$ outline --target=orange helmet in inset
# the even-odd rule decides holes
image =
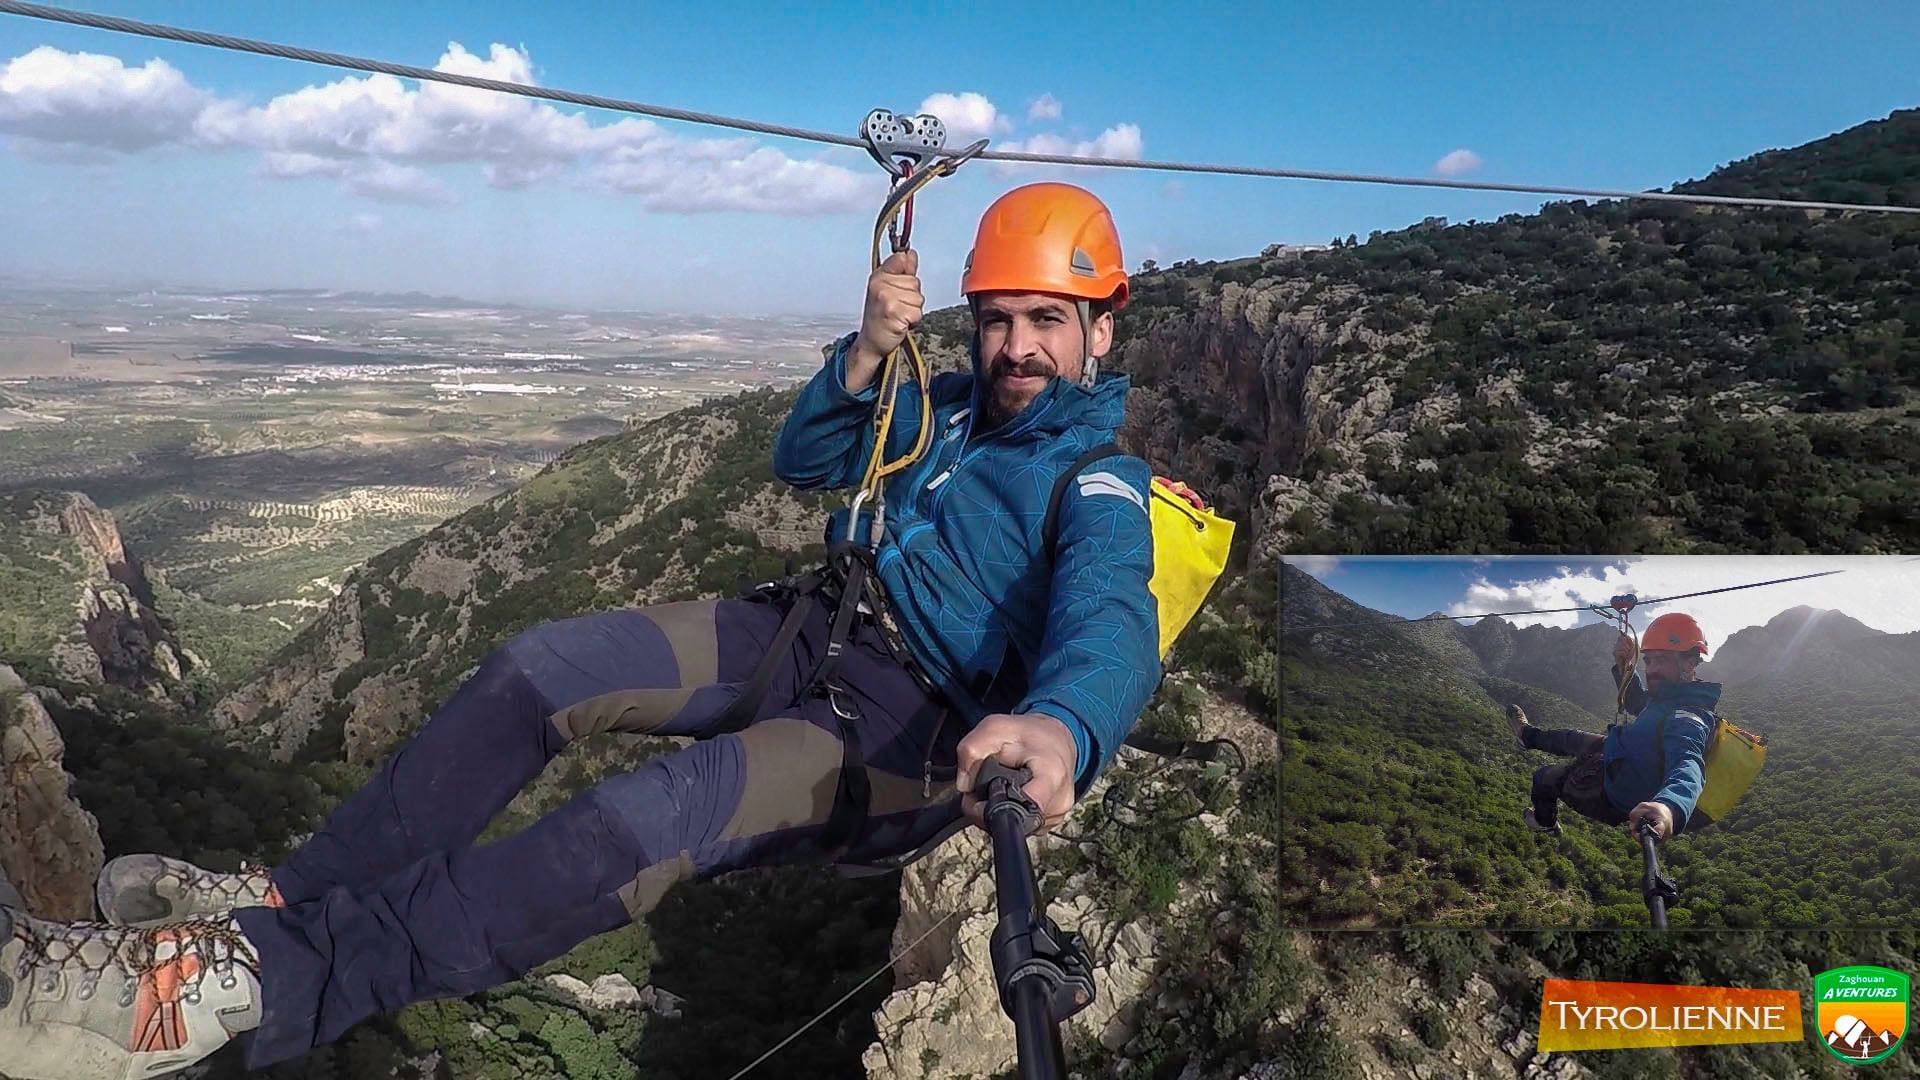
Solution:
[[[1084,301],[1112,300],[1116,311],[1127,303],[1129,290],[1117,229],[1106,206],[1087,190],[1066,183],[1046,182],[1021,186],[1001,196],[984,213],[964,269],[960,290],[964,297],[987,291],[1045,292],[1071,296]]]
[[[1660,651],[1696,652],[1701,657],[1707,656],[1707,647],[1704,633],[1695,619],[1684,613],[1674,612],[1658,616],[1648,625],[1642,635],[1641,648],[1643,652]]]

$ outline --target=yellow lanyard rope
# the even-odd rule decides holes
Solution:
[[[879,389],[875,407],[875,441],[860,487],[853,501],[855,520],[860,503],[871,499],[873,518],[868,546],[877,547],[883,530],[884,512],[884,480],[908,468],[923,457],[931,441],[932,415],[927,364],[912,331],[907,331],[902,345],[888,353],[877,379]],[[875,222],[871,253],[871,268],[877,270],[881,263],[881,242],[894,218],[904,211],[910,198],[935,178],[951,174],[965,157],[957,155],[939,160],[895,186]],[[920,399],[919,428],[912,449],[894,461],[885,461],[886,447],[897,406],[898,392],[906,373],[901,362],[903,352],[910,360]],[[849,535],[857,522],[848,520]]]

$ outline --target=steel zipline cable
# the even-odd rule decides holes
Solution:
[[[867,144],[857,137],[659,105],[441,71],[426,68],[11,0],[0,0],[0,13],[110,31],[426,81],[437,82],[564,103],[866,150]],[[1652,191],[1632,191],[1247,166],[986,150],[976,155],[985,160],[1413,187],[1730,206],[1920,215],[1920,206],[1851,203]]]
[[[1838,569],[1656,598],[1634,600],[1634,607],[1644,607],[1698,597],[1829,576],[1849,572],[1849,568]],[[1589,604],[1567,607],[1452,615],[1433,614],[1419,618],[1391,621],[1390,625],[1476,619],[1494,617],[1592,611],[1602,606]],[[1282,634],[1346,626],[1377,624],[1381,620],[1393,620],[1392,616],[1383,613],[1368,619],[1345,620],[1280,628]]]

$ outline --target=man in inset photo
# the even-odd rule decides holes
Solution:
[[[1508,718],[1520,746],[1572,758],[1570,763],[1539,767],[1532,776],[1532,804],[1523,813],[1529,828],[1557,832],[1559,803],[1605,825],[1650,823],[1662,841],[1686,828],[1704,786],[1706,751],[1716,723],[1715,712],[1722,685],[1697,679],[1697,669],[1707,653],[1706,639],[1698,622],[1689,614],[1674,612],[1661,615],[1648,626],[1638,647],[1630,635],[1621,634],[1614,648],[1613,676],[1632,721],[1610,726],[1605,736],[1574,729],[1549,729],[1532,726],[1520,704],[1508,705]],[[1644,659],[1645,681],[1633,670],[1636,650]]]

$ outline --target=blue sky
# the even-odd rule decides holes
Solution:
[[[1473,155],[1472,178],[1636,189],[1669,184],[1762,149],[1798,144],[1920,102],[1911,44],[1920,38],[1920,5],[1630,4],[1521,15],[1496,5],[820,5],[783,12],[763,5],[270,4],[88,1],[87,10],[431,66],[456,44],[496,72],[522,68],[543,84],[850,134],[869,107],[915,110],[936,95],[968,95],[968,116],[992,103],[996,146],[1040,138],[1144,157],[1424,175],[1455,150]],[[0,276],[218,285],[420,289],[479,298],[661,311],[857,313],[880,171],[861,152],[666,123],[608,133],[616,115],[584,110],[585,125],[443,97],[436,108],[352,90],[358,74],[0,15]],[[1537,197],[1078,169],[1042,171],[976,163],[920,200],[918,242],[931,305],[951,303],[974,220],[997,193],[1025,179],[1069,177],[1107,198],[1121,227],[1129,262],[1246,256],[1273,242],[1312,243],[1443,215],[1458,221],[1538,208]],[[472,116],[494,116],[475,138]]]
[[[1804,581],[1781,583],[1638,609],[1634,616],[1637,627],[1669,609],[1685,611],[1702,621],[1711,646],[1742,627],[1762,624],[1783,611],[1801,605],[1840,611],[1887,633],[1920,632],[1920,561],[1911,556],[1859,556],[1391,557],[1304,556],[1286,559],[1335,591],[1369,608],[1413,619],[1436,613],[1460,615],[1605,604],[1613,595],[1632,594],[1644,600],[1837,570],[1846,572]],[[1568,627],[1603,621],[1589,612],[1508,617],[1514,624]]]

